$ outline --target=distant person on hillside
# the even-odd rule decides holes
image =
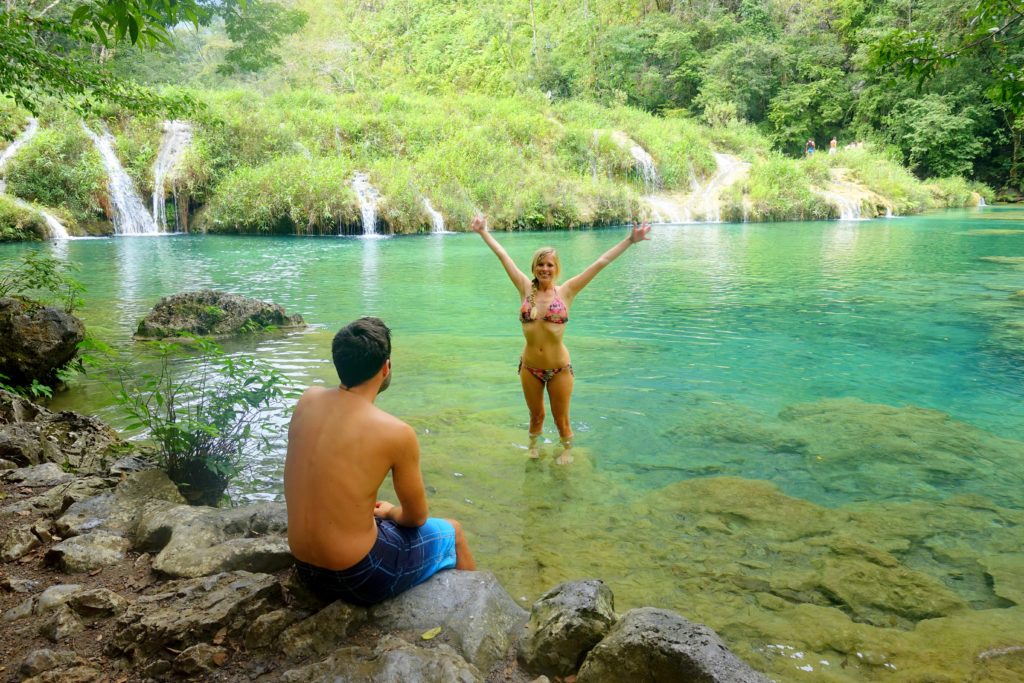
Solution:
[[[525,346],[519,361],[518,373],[529,412],[529,457],[539,457],[537,444],[542,432],[545,415],[543,391],[547,390],[550,406],[560,437],[562,451],[556,460],[559,465],[572,462],[571,450],[573,433],[569,417],[570,400],[574,384],[574,374],[569,353],[563,341],[570,308],[575,298],[601,270],[617,258],[632,245],[649,239],[650,225],[634,225],[629,235],[606,252],[582,272],[559,286],[556,282],[560,272],[560,261],[556,250],[548,246],[537,250],[532,258],[530,277],[521,271],[487,229],[484,216],[476,216],[471,226],[499,258],[507,274],[519,292],[521,302],[518,317],[525,340]]]
[[[816,150],[815,143],[813,139],[808,139],[805,149],[805,153],[807,157],[812,156]]]
[[[833,137],[830,142],[829,151],[829,155],[835,155],[837,152],[837,138]]]
[[[333,339],[332,356],[341,381],[338,387],[310,387],[299,400],[291,420],[284,476],[288,521],[288,540],[299,578],[319,597],[368,607],[423,582],[438,571],[452,568],[474,570],[476,566],[459,522],[428,517],[428,506],[420,466],[418,440],[412,427],[373,405],[377,396],[391,384],[391,330],[378,318],[364,317],[342,328]],[[399,506],[375,498],[388,473],[392,475]]]

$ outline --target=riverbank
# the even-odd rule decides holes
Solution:
[[[521,683],[565,678],[593,682],[658,680],[667,672],[689,670],[713,682],[767,682],[729,652],[712,631],[670,612],[649,608],[616,615],[612,593],[600,580],[569,582],[540,597],[529,616],[488,572],[443,571],[417,588],[369,609],[319,601],[294,579],[285,536],[288,516],[282,503],[265,503],[226,509],[188,506],[165,474],[98,420],[67,412],[56,414],[0,390],[0,439],[6,444],[0,466],[0,619],[5,635],[0,648],[0,678],[11,681],[212,680],[369,680],[375,676],[412,683]]]
[[[121,112],[85,126],[68,112],[44,115],[6,162],[7,193],[57,210],[75,235],[103,220],[118,234],[185,231],[263,234],[400,234],[465,230],[474,214],[485,212],[493,230],[560,229],[628,223],[643,219],[669,223],[732,221],[761,222],[908,215],[931,208],[962,207],[993,199],[989,188],[957,178],[922,182],[880,150],[862,147],[802,160],[781,156],[755,127],[735,122],[713,127],[686,117],[660,117],[627,107],[574,102],[553,103],[540,96],[495,97],[468,95],[447,97],[386,93],[337,95],[315,90],[286,90],[267,95],[250,89],[195,92],[205,108],[192,122],[170,122]],[[0,108],[2,128],[25,127],[25,111]]]

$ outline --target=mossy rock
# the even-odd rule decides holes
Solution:
[[[162,298],[139,324],[135,337],[139,340],[174,339],[198,336],[221,338],[270,330],[299,328],[307,326],[301,315],[287,315],[284,308],[278,305],[214,290],[200,290]]]

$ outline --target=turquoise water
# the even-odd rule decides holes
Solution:
[[[1024,594],[1019,528],[1024,464],[1024,294],[1024,264],[1023,211],[990,208],[875,221],[655,227],[653,241],[631,248],[576,298],[566,336],[577,378],[572,410],[576,462],[566,468],[553,464],[557,436],[549,416],[545,434],[551,441],[539,463],[525,459],[526,414],[515,370],[521,344],[516,291],[479,237],[467,233],[379,239],[179,236],[76,241],[44,246],[0,246],[0,259],[9,260],[25,248],[51,249],[78,266],[88,295],[80,314],[94,336],[125,348],[138,321],[161,296],[209,286],[281,304],[313,324],[307,332],[232,343],[228,351],[269,358],[299,386],[337,381],[328,359],[331,335],[358,315],[380,315],[394,330],[394,382],[379,404],[417,427],[434,513],[463,519],[482,566],[491,569],[526,603],[560,580],[600,575],[614,588],[620,610],[645,603],[670,607],[717,627],[751,662],[784,680],[865,680],[939,665],[915,637],[925,616],[949,628],[930,640],[963,654],[942,670],[969,670],[982,648],[1004,644],[1004,629],[1024,630],[1015,597]],[[835,571],[865,576],[843,544],[851,539],[888,552],[901,573],[867,581],[908,581],[931,612],[846,592],[851,578],[829,585]],[[499,239],[523,268],[535,248],[549,243],[561,252],[564,278],[582,269],[625,235],[622,229],[499,235]],[[280,498],[282,454],[256,462],[237,498]],[[55,407],[96,412],[118,423],[104,388],[85,379],[54,401]],[[872,664],[855,655],[865,642],[886,654]],[[955,510],[945,537],[936,516]],[[810,515],[826,527],[803,534]],[[823,537],[797,554],[791,544]],[[807,653],[807,659],[788,657],[785,646]],[[833,635],[860,633],[852,645]],[[979,521],[981,508],[1000,520]]]

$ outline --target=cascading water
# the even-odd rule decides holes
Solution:
[[[357,171],[353,177],[351,185],[357,196],[360,206],[363,229],[363,235],[368,236],[377,235],[376,228],[376,205],[380,195],[369,183],[369,175]]]
[[[706,185],[700,190],[700,200],[704,210],[704,220],[708,222],[721,222],[720,208],[718,200],[718,194],[726,178],[730,177],[739,167],[733,157],[725,154],[713,153],[717,167],[715,173]]]
[[[859,202],[844,196],[840,194],[828,191],[820,191],[820,195],[836,206],[840,213],[839,220],[848,221],[860,220],[860,207]]]
[[[114,138],[105,127],[101,136],[94,133],[83,121],[80,125],[93,142],[101,157],[108,174],[108,187],[114,207],[114,226],[116,235],[153,235],[159,232],[156,222],[147,210],[134,184],[123,168],[113,148]]]
[[[152,220],[159,230],[167,231],[166,204],[166,182],[170,179],[172,188],[172,196],[177,208],[177,194],[174,182],[174,173],[175,169],[192,138],[192,129],[191,124],[185,121],[163,121],[164,133],[160,148],[153,168],[154,186],[152,201]],[[177,232],[177,210],[176,213],[176,227]]]
[[[630,152],[634,159],[637,172],[644,183],[645,190],[649,193],[661,187],[661,181],[654,161],[650,154],[640,146],[635,144],[630,147]]]
[[[38,131],[38,121],[34,118],[28,118],[28,125],[23,133],[10,144],[0,155],[0,193],[6,192],[6,182],[2,174],[6,165],[17,153]],[[12,196],[13,201],[19,206],[27,210],[37,213],[42,216],[48,226],[50,239],[68,239],[69,235],[66,229],[57,218],[48,212],[28,202]]]
[[[984,198],[984,197],[979,195],[979,199],[978,204],[979,207],[983,207],[987,206],[986,202]]]
[[[9,160],[38,132],[38,121],[34,118],[28,118],[28,125],[23,133],[10,144],[0,155],[0,173],[2,173],[3,169]]]
[[[432,233],[437,234],[441,234],[446,232],[444,224],[444,219],[441,213],[434,209],[429,199],[424,197],[422,201],[425,210],[430,217],[432,222]]]

